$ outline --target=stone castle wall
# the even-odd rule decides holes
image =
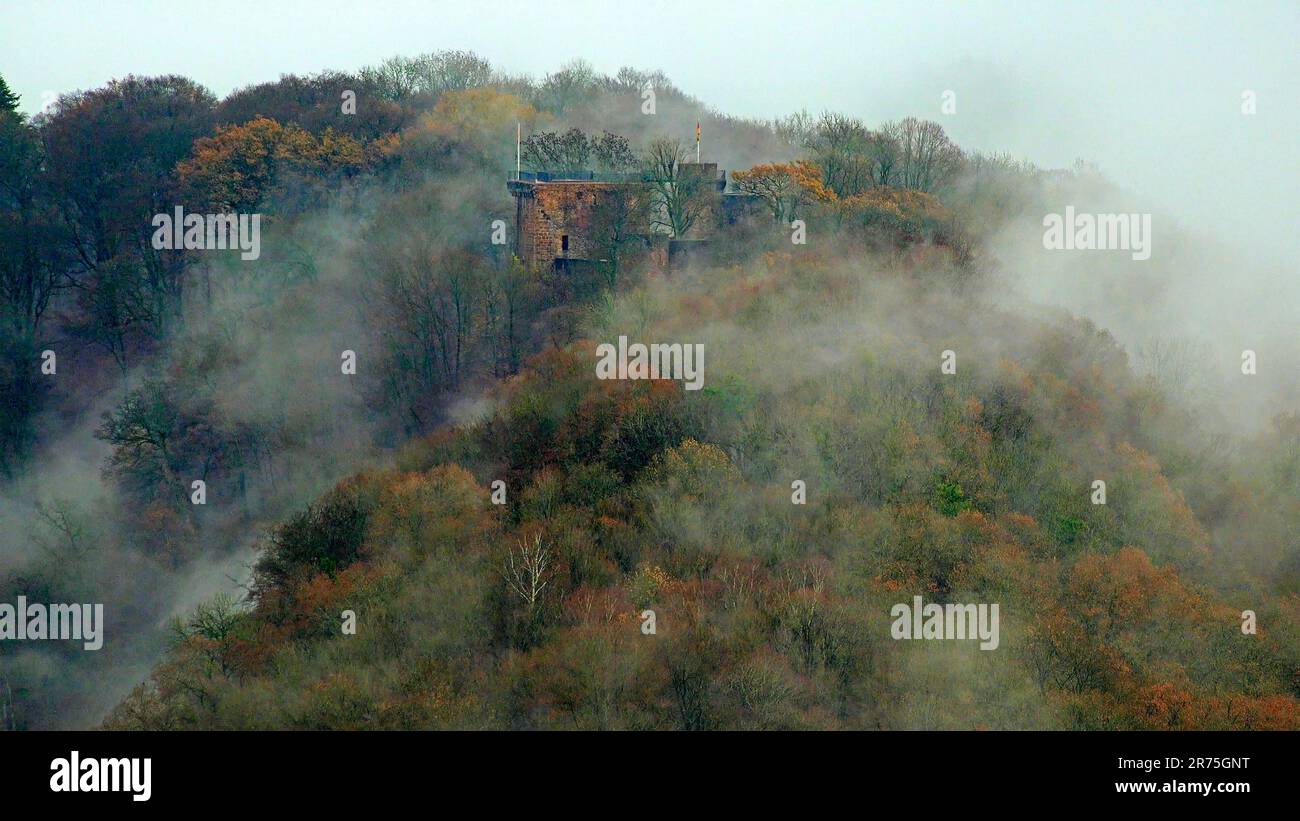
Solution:
[[[515,253],[524,264],[531,268],[543,268],[555,265],[557,259],[592,261],[597,253],[591,241],[593,212],[606,198],[625,190],[627,183],[586,180],[556,180],[538,181],[509,181],[508,186],[516,201],[516,231]],[[713,163],[683,165],[682,173],[703,175],[716,190],[709,190],[710,202],[691,229],[679,241],[701,241],[713,238],[720,224],[735,221],[726,202],[735,195],[723,195],[717,165]],[[650,225],[635,229],[649,236],[652,232]]]

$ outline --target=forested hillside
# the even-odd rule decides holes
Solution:
[[[963,151],[932,121],[869,123],[831,113],[758,122],[711,111],[658,73],[599,74],[579,61],[540,79],[506,76],[473,54],[448,52],[241,88],[222,100],[183,77],[128,78],[70,96],[31,118],[0,97],[1,520],[6,524],[0,600],[105,601],[105,649],[0,644],[0,692],[11,727],[210,728],[871,728],[1300,729],[1300,415],[1286,384],[1260,400],[1271,412],[1235,428],[1170,376],[1198,364],[1168,347],[1134,351],[1094,318],[1013,294],[1007,243],[1060,204],[1127,196],[1086,167],[1048,172],[1010,157]],[[517,125],[535,167],[582,162],[644,172],[646,201],[656,204],[657,169],[693,160],[698,120],[706,151],[756,207],[683,265],[670,265],[661,243],[628,235],[626,212],[601,214],[593,269],[528,268],[493,238],[494,222],[515,223],[505,179],[514,170]],[[890,609],[919,595],[929,602],[998,602],[1000,644],[895,640]],[[598,379],[598,346],[619,339],[703,345],[703,389],[687,390],[681,380]],[[186,212],[261,214],[260,254],[156,248],[154,215]],[[1142,276],[1174,277],[1197,241],[1188,244]]]

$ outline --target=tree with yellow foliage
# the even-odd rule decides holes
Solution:
[[[444,93],[424,124],[450,130],[459,136],[476,142],[481,141],[492,144],[513,143],[516,122],[529,130],[539,114],[531,105],[512,94],[493,88],[473,88],[462,91]]]

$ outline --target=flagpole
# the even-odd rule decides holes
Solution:
[[[516,177],[517,181],[521,179],[521,124],[517,121],[517,128]]]

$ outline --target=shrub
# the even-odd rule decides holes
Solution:
[[[360,556],[367,523],[372,506],[354,487],[344,486],[334,490],[317,505],[311,505],[271,531],[269,542],[254,569],[254,594],[259,600],[272,590],[284,591],[293,582],[302,580],[318,573],[332,574],[356,561]]]

